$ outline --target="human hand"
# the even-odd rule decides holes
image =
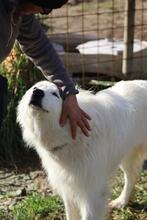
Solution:
[[[80,108],[77,102],[76,96],[74,95],[70,95],[66,97],[66,98],[63,102],[62,111],[60,119],[60,125],[63,127],[66,123],[68,118],[70,120],[70,124],[72,137],[74,139],[76,138],[77,128],[77,126],[79,126],[84,134],[85,136],[89,136],[89,132],[91,129],[88,120],[91,120],[90,116],[85,112],[81,109]]]

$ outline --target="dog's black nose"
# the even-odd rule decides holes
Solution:
[[[42,98],[44,96],[44,92],[40,89],[39,89],[36,87],[34,87],[33,92],[33,96],[36,98]]]
[[[39,89],[36,87],[34,87],[31,99],[29,104],[35,106],[37,106],[41,108],[42,107],[41,104],[42,98],[44,97],[44,93],[43,90]]]

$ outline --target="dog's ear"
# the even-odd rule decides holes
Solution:
[[[53,80],[53,82],[58,88],[62,88],[64,84],[63,83],[61,80]]]
[[[78,89],[76,89],[69,91],[67,87],[65,86],[61,80],[54,80],[53,82],[57,87],[59,91],[60,95],[63,100],[65,100],[66,97],[70,94],[71,94],[75,95],[79,93]]]
[[[48,80],[56,85],[59,91],[60,97],[64,100],[66,96],[65,87],[63,81],[59,79],[54,79],[54,75],[51,75],[47,76],[49,75],[46,76],[47,80]]]

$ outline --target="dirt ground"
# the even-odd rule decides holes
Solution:
[[[0,209],[5,209],[3,210],[7,211],[11,210],[11,207],[15,205],[18,202],[24,199],[24,197],[28,195],[30,192],[34,192],[35,191],[40,192],[45,195],[50,193],[50,189],[48,184],[47,181],[45,173],[41,170],[34,170],[36,171],[30,170],[26,170],[22,172],[18,172],[15,170],[6,169],[2,169],[1,171],[0,169]]]

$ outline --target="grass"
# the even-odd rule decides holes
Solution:
[[[33,193],[29,195],[25,198],[25,199],[20,202],[20,201],[15,205],[14,205],[8,213],[3,209],[0,210],[0,219],[3,220],[63,220],[65,215],[64,214],[64,207],[62,202],[59,197],[55,196],[51,196],[45,197],[38,193]]]
[[[52,219],[63,219],[64,213],[64,211],[63,204],[59,198],[55,196],[45,197],[44,197],[37,193],[33,193],[33,194],[27,197],[26,198],[26,199],[14,207],[12,211],[14,218],[14,220],[33,220]]]
[[[18,201],[16,205],[12,206],[11,210],[7,213],[3,210],[1,208],[0,213],[0,219],[5,220],[65,220],[64,206],[61,200],[58,196],[42,196],[41,194],[33,192],[29,195],[25,197],[22,201]],[[141,173],[141,176],[137,183],[135,187],[135,190],[133,194],[133,199],[128,205],[125,209],[121,209],[119,210],[115,209],[111,212],[109,218],[106,220],[143,220],[147,219],[147,171],[146,173],[145,171]],[[123,185],[122,182],[122,173],[119,172],[116,178],[116,180],[113,188],[112,197],[113,199],[117,197],[120,193]]]

